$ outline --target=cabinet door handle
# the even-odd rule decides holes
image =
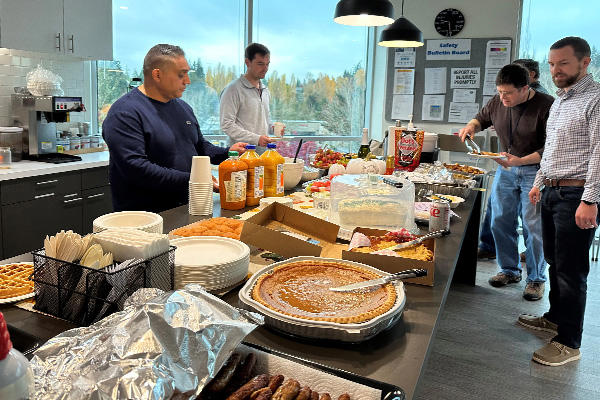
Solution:
[[[33,198],[38,199],[48,197],[54,196],[56,194],[54,193],[47,193],[49,194],[37,195]]]
[[[60,51],[61,53],[61,43],[62,35],[59,31],[59,33],[57,33],[55,37],[56,41],[56,43],[55,47],[59,53]]]
[[[58,182],[58,179],[54,179],[56,180],[51,180],[39,182],[36,183],[36,185],[42,185],[56,183]]]
[[[69,40],[70,44],[70,48],[68,50],[72,53],[74,53],[74,36],[75,35],[71,34],[68,40]]]
[[[67,198],[77,196],[78,196],[78,193],[73,193],[71,194],[65,195],[62,197]]]
[[[104,193],[99,193],[97,194],[91,195],[87,197],[89,199],[99,197],[104,196]]]
[[[63,202],[64,204],[71,203],[77,201],[83,200],[83,198],[79,197],[81,198],[77,198],[68,200],[64,200]]]

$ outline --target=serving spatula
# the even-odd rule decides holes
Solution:
[[[347,285],[339,287],[331,288],[328,290],[339,292],[345,292],[368,288],[375,286],[379,286],[395,281],[412,278],[426,276],[428,271],[424,269],[413,269],[403,271],[380,278],[357,283]]]

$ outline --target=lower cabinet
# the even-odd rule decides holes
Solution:
[[[26,178],[2,182],[0,189],[2,202],[1,209],[0,238],[0,260],[42,248],[44,238],[62,230],[72,230],[83,235],[92,232],[93,220],[101,215],[112,212],[112,202],[110,188],[108,181],[107,166],[91,169],[51,175],[35,178]],[[30,185],[33,189],[29,190]]]
[[[81,234],[91,233],[93,230],[93,220],[100,216],[109,213],[113,211],[110,186],[103,186],[98,188],[83,190],[82,194],[83,200],[83,224]]]

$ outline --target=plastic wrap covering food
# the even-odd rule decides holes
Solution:
[[[330,221],[338,224],[344,229],[352,229],[356,227],[366,227],[389,230],[397,230],[403,228],[413,232],[419,232],[414,220],[414,210],[415,188],[413,183],[405,179],[395,177],[379,175],[341,175],[335,177],[331,184]]]
[[[39,96],[62,96],[64,93],[61,87],[63,79],[60,76],[38,65],[35,69],[29,72],[26,77],[27,88],[32,95]]]
[[[31,361],[36,381],[36,399],[169,399],[176,394],[181,399],[193,399],[216,374],[242,339],[263,322],[263,316],[234,308],[205,291],[199,285],[188,285],[182,290],[158,293],[157,289],[140,289],[128,301],[128,307],[88,327],[78,328],[67,331],[51,339],[35,353]]]

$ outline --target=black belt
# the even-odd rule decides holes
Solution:
[[[544,185],[547,187],[556,187],[565,186],[578,187],[582,187],[584,186],[586,181],[582,179],[544,179]]]

